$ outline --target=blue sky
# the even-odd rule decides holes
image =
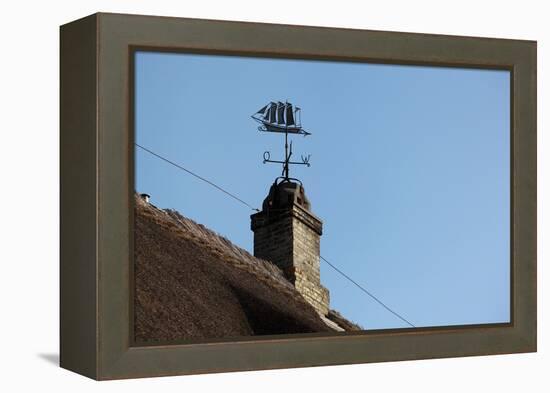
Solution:
[[[311,154],[311,167],[293,167],[290,174],[302,180],[314,213],[324,221],[321,254],[418,327],[499,322],[509,322],[510,242],[509,71],[294,60],[145,52],[136,53],[136,142],[194,171],[234,193],[254,206],[260,206],[281,167],[262,163],[263,152],[269,150],[273,159],[283,155],[283,135],[259,132],[250,115],[270,101],[291,101],[302,108],[302,124],[313,135],[293,138],[295,155]],[[136,148],[136,190],[152,194],[152,201],[157,207],[172,208],[218,232],[245,249],[252,250],[253,235],[250,229],[250,210],[215,189]],[[407,327],[400,321],[322,262],[320,278],[331,294],[331,307],[368,329]]]

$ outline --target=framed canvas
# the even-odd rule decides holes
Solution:
[[[536,351],[536,42],[528,41],[98,13],[61,26],[61,157],[60,364],[65,368],[97,380],[528,352]]]

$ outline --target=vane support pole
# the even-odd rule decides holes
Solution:
[[[300,134],[304,136],[310,135],[310,133],[304,130],[301,126],[301,121],[297,122],[299,114],[300,108],[295,107],[295,118],[293,114],[292,104],[287,101],[284,103],[280,102],[276,103],[272,101],[271,103],[266,105],[253,115],[251,117],[262,125],[258,129],[264,132],[285,133],[285,152],[284,161],[276,160],[271,160],[269,151],[264,152],[263,163],[275,163],[282,164],[283,168],[281,176],[286,182],[291,180],[289,172],[290,165],[305,165],[309,167],[310,155],[305,156],[301,156],[301,162],[291,161],[292,153],[292,140],[289,145],[288,137],[289,133],[296,134]]]
[[[283,171],[284,173],[285,180],[288,180],[289,176],[289,162],[290,156],[288,153],[288,132],[289,131],[285,130],[285,162]]]

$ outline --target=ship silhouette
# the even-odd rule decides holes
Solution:
[[[258,127],[258,131],[271,132],[289,133],[293,134],[310,135],[310,133],[303,129],[301,125],[301,109],[288,102],[271,102],[264,106],[250,117],[262,125]]]

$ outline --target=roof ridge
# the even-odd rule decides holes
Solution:
[[[230,256],[239,258],[243,258],[248,262],[261,264],[272,273],[287,281],[282,270],[271,262],[254,256],[244,249],[238,246],[222,235],[193,220],[182,215],[178,211],[171,209],[161,210],[166,213],[184,227],[193,233],[198,234],[206,240],[213,242],[220,247],[221,251],[225,252]]]

